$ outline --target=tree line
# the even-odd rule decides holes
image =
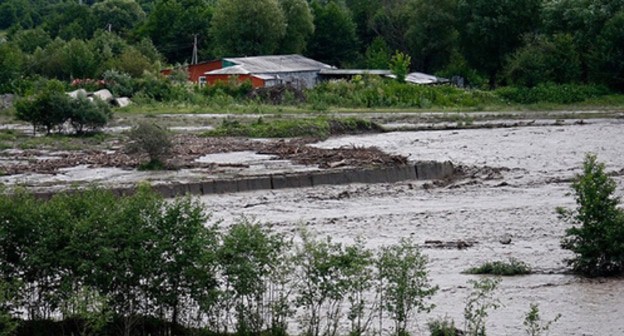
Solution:
[[[386,68],[395,50],[411,56],[411,70],[450,76],[461,75],[475,85],[498,85],[534,86],[543,83],[602,83],[621,90],[624,86],[624,2],[620,0],[376,0],[128,0],[80,1],[6,0],[0,6],[0,28],[6,31],[5,42],[0,45],[0,79],[5,82],[33,74],[59,79],[94,77],[109,69],[133,73],[138,76],[162,62],[172,64],[188,62],[192,55],[194,39],[197,38],[200,60],[229,56],[300,53],[330,64],[345,67]]]

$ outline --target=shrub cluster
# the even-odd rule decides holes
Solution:
[[[574,210],[557,209],[561,219],[573,225],[567,229],[562,242],[562,247],[575,253],[575,257],[568,260],[568,264],[572,266],[575,272],[588,276],[607,276],[620,275],[624,273],[624,211],[619,206],[619,199],[615,196],[616,182],[606,174],[604,164],[598,163],[595,155],[587,155],[583,164],[583,171],[572,185],[575,195],[577,206]]]
[[[419,108],[442,107],[474,107],[486,104],[502,103],[496,96],[488,92],[475,90],[465,90],[446,85],[440,86],[424,86],[398,82],[394,80],[388,80],[371,77],[352,81],[335,81],[322,83],[308,93],[308,102],[313,106],[330,106],[356,108]]]
[[[465,273],[472,274],[487,274],[503,276],[523,275],[531,273],[531,268],[525,263],[514,258],[510,258],[508,262],[502,261],[489,261],[485,263],[480,266],[471,268],[465,271]]]
[[[606,95],[611,92],[606,86],[598,85],[562,84],[541,84],[534,87],[506,87],[500,88],[494,91],[496,95],[507,101],[512,103],[523,104],[547,103],[562,104],[568,104],[581,102],[589,99]]]
[[[48,134],[54,131],[63,132],[67,123],[71,126],[75,133],[80,134],[87,132],[94,131],[106,125],[112,115],[110,107],[108,104],[96,98],[92,101],[85,97],[79,97],[73,99],[61,91],[47,88],[40,93],[17,101],[15,108],[17,119],[31,123],[34,131],[43,130]]]
[[[21,330],[29,330],[34,325],[42,326],[53,317],[65,321],[75,321],[83,334],[129,335],[148,330],[156,334],[182,334],[182,326],[222,334],[258,335],[262,332],[284,333],[297,315],[298,328],[310,336],[336,335],[339,325],[350,325],[350,335],[372,333],[371,318],[376,315],[394,323],[381,327],[395,334],[405,334],[407,325],[417,314],[431,310],[428,300],[438,289],[428,281],[427,260],[415,244],[408,240],[382,248],[376,253],[366,248],[363,241],[345,245],[302,232],[298,244],[243,218],[227,229],[220,229],[210,224],[201,204],[189,197],[166,201],[143,185],[134,195],[117,197],[110,192],[96,189],[56,195],[47,201],[38,200],[28,193],[0,194],[0,283],[11,289],[11,294],[0,301],[0,317],[24,312]]]
[[[299,137],[326,138],[332,135],[352,134],[383,131],[382,127],[373,122],[357,118],[350,118],[330,119],[323,117],[316,118],[305,118],[285,119],[267,120],[260,118],[253,122],[248,124],[233,120],[226,119],[215,129],[205,133],[206,136],[240,136],[256,138],[282,138]]]

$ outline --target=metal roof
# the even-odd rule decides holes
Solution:
[[[449,83],[449,79],[438,77],[431,75],[423,73],[418,72],[414,72],[408,74],[404,80],[409,83],[426,85],[429,84],[440,84]],[[396,75],[390,75],[387,77],[396,78]]]
[[[205,74],[210,75],[245,75],[250,74],[250,71],[249,71],[242,66],[240,65],[234,65],[236,66],[232,66],[219,69],[206,72]]]
[[[332,68],[331,66],[300,55],[283,55],[263,56],[232,58],[224,58],[224,61],[230,62],[240,66],[249,73],[275,73],[294,72],[317,71]]]
[[[373,75],[384,76],[392,74],[390,70],[366,69],[322,69],[320,72],[321,75],[337,75],[335,76],[345,75],[349,76],[354,75]]]

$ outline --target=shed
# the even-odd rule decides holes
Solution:
[[[183,68],[188,72],[188,80],[194,83],[202,85],[206,82],[204,74],[209,71],[216,70],[222,68],[222,60],[212,60],[210,61],[206,61],[195,64],[187,65],[170,69],[165,69],[161,71],[161,74],[168,76],[175,70]]]
[[[205,73],[206,81],[210,83],[234,77],[241,81],[251,79],[254,87],[267,87],[282,84],[290,84],[302,88],[312,88],[319,80],[319,72],[323,69],[331,69],[331,66],[300,55],[273,55],[271,56],[262,56],[231,58],[224,58],[222,61],[222,69],[209,71]]]

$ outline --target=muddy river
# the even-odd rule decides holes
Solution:
[[[334,186],[203,196],[202,200],[215,217],[231,224],[240,214],[254,217],[279,231],[290,233],[303,226],[322,235],[331,235],[336,241],[351,242],[358,236],[364,237],[371,248],[397,242],[400,237],[413,236],[419,244],[427,240],[472,240],[477,242],[473,247],[461,250],[424,248],[424,252],[430,259],[431,280],[441,288],[432,300],[437,306],[429,315],[420,315],[411,327],[414,334],[425,334],[427,320],[447,315],[453,318],[458,326],[462,326],[464,301],[470,291],[466,281],[478,277],[461,274],[463,270],[489,260],[500,260],[515,257],[531,265],[536,273],[527,276],[503,278],[497,294],[504,306],[489,314],[488,329],[490,335],[523,335],[523,315],[528,311],[530,303],[539,303],[543,319],[551,319],[558,313],[562,318],[551,327],[551,335],[624,335],[624,279],[586,279],[567,274],[563,260],[571,255],[558,246],[567,225],[557,219],[555,208],[559,206],[574,207],[569,181],[579,171],[585,153],[592,152],[614,173],[620,195],[624,194],[624,122],[616,120],[603,120],[583,125],[419,132],[403,132],[334,138],[316,145],[329,148],[344,146],[376,146],[388,152],[409,155],[410,159],[450,160],[455,163],[477,167],[477,174],[443,187],[432,187],[424,182],[410,181],[392,184]],[[511,244],[503,245],[498,241],[505,236],[511,236]]]

